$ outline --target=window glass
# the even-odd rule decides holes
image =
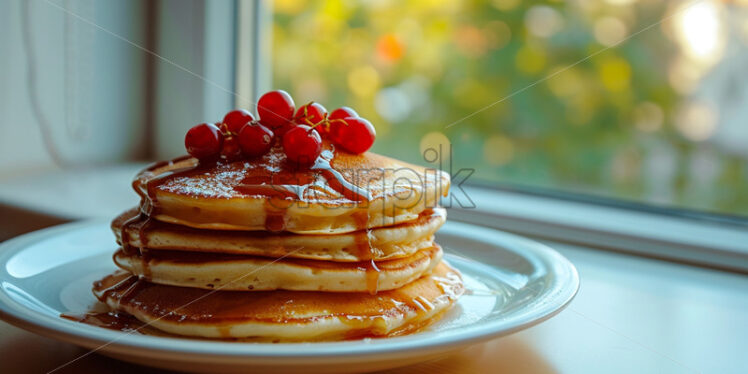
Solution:
[[[698,2],[625,0],[550,2],[507,0],[479,1],[319,1],[277,0],[272,5],[272,86],[290,91],[298,103],[316,100],[330,109],[348,104],[374,123],[379,136],[372,150],[423,165],[423,150],[441,145],[454,169],[475,168],[471,181],[547,188],[705,211],[741,215],[748,214],[748,1],[703,1]]]

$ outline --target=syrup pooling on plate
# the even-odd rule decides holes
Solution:
[[[82,314],[64,313],[61,316],[66,319],[94,326],[120,331],[132,333],[135,332],[146,333],[145,324],[128,314],[120,312],[91,312]],[[147,329],[151,334],[153,329]]]

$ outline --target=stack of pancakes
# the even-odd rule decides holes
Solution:
[[[281,340],[347,339],[368,336],[390,336],[410,332],[432,321],[451,306],[464,290],[459,273],[442,261],[442,249],[434,241],[434,234],[446,220],[445,210],[436,205],[440,196],[447,193],[450,181],[447,173],[408,164],[371,153],[359,155],[337,152],[326,142],[321,155],[311,167],[299,168],[289,164],[278,146],[258,159],[229,162],[198,162],[195,158],[184,157],[150,166],[138,175],[132,185],[142,198],[140,207],[121,214],[111,225],[121,247],[114,255],[114,261],[122,270],[95,283],[93,293],[115,311],[125,312],[161,331],[182,335],[218,338],[255,338]]]

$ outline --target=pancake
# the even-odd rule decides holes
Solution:
[[[439,262],[443,255],[441,248],[436,245],[419,251],[408,257],[377,262],[369,261],[348,263],[285,258],[279,259],[245,255],[212,254],[178,251],[149,251],[145,256],[135,253],[126,253],[120,250],[115,253],[114,261],[117,266],[132,273],[143,277],[154,283],[197,288],[245,291],[249,290],[263,291],[280,289],[302,291],[350,292],[366,292],[375,293],[381,290],[388,290],[400,287],[431,271]]]
[[[446,212],[442,207],[423,211],[416,220],[398,225],[351,233],[334,235],[320,235],[196,229],[162,222],[138,216],[137,210],[130,210],[117,217],[111,224],[119,245],[137,248],[146,247],[152,250],[174,250],[253,255],[272,257],[277,258],[286,256],[294,258],[335,261],[346,261],[381,260],[405,257],[433,245],[433,235],[442,226],[446,219]],[[125,230],[124,240],[121,232]]]
[[[442,262],[431,273],[398,289],[377,294],[282,291],[264,292],[214,291],[154,284],[122,272],[108,276],[94,284],[93,293],[114,310],[123,311],[159,330],[178,335],[213,338],[244,338],[255,337],[288,341],[335,340],[371,336],[390,336],[406,333],[433,321],[453,304],[464,291],[459,273]]]
[[[140,172],[132,184],[141,197],[141,211],[151,217],[161,221],[203,229],[287,231],[297,233],[334,234],[392,225],[414,220],[424,210],[435,207],[441,195],[446,196],[451,180],[447,173],[410,164],[372,153],[356,155],[345,152],[336,152],[331,144],[325,141],[321,155],[311,167],[297,168],[287,162],[282,148],[278,145],[260,158],[230,162],[200,162],[190,157],[183,157],[167,162],[157,163]]]

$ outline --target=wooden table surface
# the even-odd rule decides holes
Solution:
[[[582,282],[579,294],[567,309],[551,319],[535,327],[481,344],[439,360],[394,370],[388,373],[715,373],[748,373],[748,276],[547,242],[568,257],[578,267]],[[0,373],[38,373],[47,372],[87,352],[72,345],[35,335],[0,321]],[[95,353],[61,369],[58,373],[144,372],[148,373],[165,372],[122,362]]]

